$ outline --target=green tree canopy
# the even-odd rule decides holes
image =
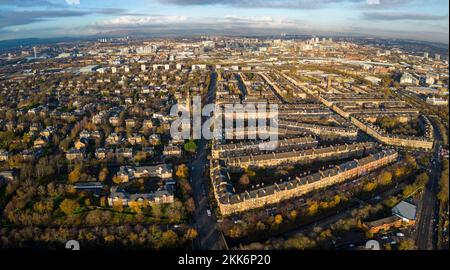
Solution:
[[[191,140],[184,145],[184,150],[189,153],[196,153],[197,149],[197,147],[196,143],[192,140]]]

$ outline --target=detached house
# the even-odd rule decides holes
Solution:
[[[10,181],[14,180],[14,175],[12,171],[3,171],[1,172],[0,173],[0,180],[2,179],[6,181]]]
[[[122,166],[117,174],[118,177],[124,182],[129,182],[130,180],[146,178],[172,179],[173,173],[172,167],[166,164],[160,164],[162,165],[150,166],[144,166],[136,167],[126,166]]]
[[[142,144],[144,140],[143,136],[142,136],[138,134],[132,134],[134,135],[128,138],[128,142],[132,145]]]
[[[133,149],[131,148],[121,148],[116,150],[116,157],[119,158],[125,158],[129,159],[133,158]]]
[[[49,141],[45,138],[47,137],[40,137],[36,139],[33,143],[33,147],[36,148],[42,148],[46,146],[47,146],[48,142]]]
[[[169,157],[180,157],[182,154],[182,150],[180,146],[173,145],[169,145],[164,147],[164,151],[163,152],[164,156]]]
[[[112,126],[116,127],[120,126],[120,118],[116,116],[113,116],[109,118],[109,122]]]
[[[119,143],[121,139],[121,135],[120,137],[117,133],[112,133],[105,139],[105,143],[110,145],[114,145]]]
[[[126,128],[132,128],[136,127],[137,123],[138,122],[134,119],[126,119],[125,122]]]
[[[66,158],[70,161],[79,160],[83,160],[86,156],[84,151],[83,150],[73,149],[75,148],[71,149],[67,152],[66,153]]]
[[[45,129],[46,130],[41,131],[39,135],[45,137],[49,137],[54,133],[56,129],[53,127],[50,126]]]
[[[81,139],[85,138],[83,139],[89,139],[91,137],[91,133],[89,131],[85,130],[84,130],[80,132],[79,138]]]
[[[150,144],[155,146],[156,145],[160,144],[161,140],[161,139],[160,135],[156,134],[154,134],[150,136],[149,140]]]
[[[108,202],[110,206],[114,206],[120,204],[124,206],[128,206],[130,202],[136,202],[144,204],[152,205],[159,204],[170,204],[174,202],[173,188],[167,184],[166,186],[157,190],[153,192],[136,194],[130,194],[121,188],[117,187],[111,188],[110,197],[109,195]]]
[[[143,128],[145,129],[149,129],[153,128],[153,121],[151,120],[144,120],[143,123]]]
[[[2,150],[0,150],[0,161],[8,161],[9,157],[9,155],[8,151]]]
[[[105,159],[109,157],[113,157],[114,155],[114,154],[113,150],[109,149],[102,148],[98,148],[97,150],[96,148],[95,156],[96,158],[101,160]]]

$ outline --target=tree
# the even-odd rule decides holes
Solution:
[[[384,171],[379,177],[379,184],[384,186],[389,185],[392,183],[392,179],[393,177],[392,173],[388,171]]]
[[[316,201],[312,201],[310,204],[310,205],[308,209],[308,215],[312,216],[316,214],[317,214],[319,207],[319,205]]]
[[[437,196],[439,200],[442,204],[447,204],[447,203],[449,199],[449,163],[447,159],[445,162],[444,160],[444,169],[443,169],[441,177],[439,181],[439,192]]]
[[[151,208],[152,212],[152,216],[157,219],[160,219],[162,215],[162,210],[160,205],[158,204],[153,204]]]
[[[296,210],[292,210],[290,213],[291,220],[296,220],[298,215],[298,212]]]
[[[71,199],[64,199],[61,203],[59,207],[63,213],[64,212],[66,215],[70,215],[73,214],[76,210],[80,208],[80,204],[76,201]]]
[[[196,237],[197,239],[198,233],[194,228],[189,228],[186,233],[186,237],[185,235],[186,239],[187,239],[191,241],[195,239]]]
[[[131,210],[135,213],[142,213],[142,209],[143,205],[141,202],[133,201],[131,202],[129,202],[129,206]]]
[[[118,176],[114,176],[113,178],[113,182],[118,185],[120,185],[123,181],[123,179],[122,178]]]
[[[397,197],[393,196],[390,196],[390,197],[386,199],[383,203],[388,207],[391,208],[398,204],[399,201],[398,201]]]
[[[103,196],[100,198],[100,206],[102,207],[106,207],[107,205],[107,197]]]
[[[406,154],[405,157],[405,159],[410,166],[411,167],[415,169],[418,167],[417,161],[415,157],[409,154]]]
[[[184,164],[178,166],[176,171],[176,175],[178,178],[185,179],[187,180],[189,176],[189,171],[188,167]]]
[[[399,250],[415,250],[417,249],[417,245],[416,247],[414,240],[410,239],[405,239],[399,243]]]
[[[195,154],[197,150],[197,146],[195,142],[192,140],[191,140],[184,145],[184,149],[186,152]]]
[[[115,236],[113,235],[105,235],[104,238],[105,242],[110,244],[111,243],[115,241]]]
[[[340,204],[341,200],[341,196],[337,195],[334,196],[334,202],[333,200],[334,205],[336,205]]]
[[[414,193],[415,189],[416,188],[412,185],[408,185],[404,188],[403,193],[403,195],[404,197],[408,197],[412,195]]]
[[[99,174],[98,179],[100,182],[104,182],[106,179],[109,173],[109,172],[108,168],[104,167],[105,168],[102,168]]]
[[[178,241],[178,236],[174,231],[170,230],[167,231],[162,233],[161,242],[162,247],[169,248],[174,248],[176,245]]]
[[[258,221],[256,225],[256,229],[260,231],[262,231],[266,230],[266,226],[262,221]]]
[[[282,215],[278,214],[277,214],[274,219],[275,224],[279,225],[283,222],[283,218]]]
[[[256,176],[256,172],[248,168],[245,170],[245,172],[248,176],[249,177],[251,178]]]
[[[98,210],[93,210],[95,211],[90,211],[86,216],[85,221],[86,223],[93,226],[97,226],[102,224],[102,211]]]
[[[69,182],[71,183],[75,183],[79,181],[81,176],[81,167],[77,165],[70,173],[68,177]]]
[[[143,152],[140,152],[136,154],[135,159],[136,162],[141,162],[145,161],[148,157],[149,156],[148,154]]]
[[[402,166],[399,166],[395,171],[395,176],[397,179],[400,178],[406,174],[406,168]]]
[[[189,198],[185,203],[185,207],[186,211],[190,214],[194,214],[195,212],[196,206],[195,208],[195,203],[193,199],[194,198]]]
[[[301,234],[287,240],[284,244],[284,248],[287,249],[291,249],[302,250],[309,249],[313,248],[316,244],[317,243],[313,240]]]
[[[250,179],[248,175],[246,174],[244,174],[240,177],[239,184],[243,186],[248,186],[250,183]]]
[[[114,210],[121,213],[121,211],[122,213],[124,209],[123,204],[123,200],[121,199],[119,199],[113,202],[113,206]]]
[[[429,177],[427,173],[423,173],[418,176],[417,175],[416,182],[417,186],[423,188],[427,185],[429,181]]]
[[[363,189],[365,190],[363,191],[369,192],[374,191],[372,190],[376,189],[377,186],[375,182],[369,182],[365,184]]]
[[[175,201],[169,208],[167,216],[168,215],[169,222],[174,223],[179,223],[181,220],[183,216],[183,213],[184,209],[182,203],[178,201]]]

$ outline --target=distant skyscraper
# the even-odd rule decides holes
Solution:
[[[435,54],[435,58],[436,60],[440,60],[441,57],[440,54]]]
[[[37,51],[36,47],[33,47],[33,52],[34,58],[37,58]]]
[[[424,52],[424,58],[429,58],[429,53],[428,52]]]

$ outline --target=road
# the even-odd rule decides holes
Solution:
[[[432,166],[430,174],[430,180],[424,192],[421,200],[418,206],[418,218],[416,233],[416,244],[419,250],[431,250],[436,249],[437,239],[437,231],[435,231],[439,215],[438,211],[439,211],[437,196],[438,190],[438,185],[442,170],[442,164],[439,153],[439,149],[441,144],[441,139],[439,131],[434,122],[432,122],[435,130],[436,138],[437,142],[434,149]]]
[[[437,246],[437,231],[435,230],[437,227],[439,215],[438,211],[439,211],[437,196],[438,192],[438,185],[442,170],[442,162],[440,158],[439,151],[442,142],[442,138],[438,127],[434,121],[440,121],[440,119],[430,118],[435,131],[436,142],[433,154],[433,158],[434,162],[432,164],[431,171],[429,174],[430,180],[426,188],[418,205],[418,209],[416,229],[416,244],[419,250],[434,250]],[[402,97],[425,112],[426,107],[422,104],[423,102],[411,94],[404,91],[399,91]]]
[[[191,183],[193,190],[193,196],[196,208],[195,217],[195,224],[198,232],[198,236],[194,243],[194,248],[197,250],[223,250],[228,248],[221,232],[216,229],[217,220],[213,212],[211,216],[208,216],[207,209],[212,210],[208,198],[207,182],[209,178],[205,176],[205,170],[209,162],[207,157],[209,153],[208,148],[208,141],[202,138],[199,142],[198,145],[197,157],[189,164],[190,168]],[[206,100],[208,104],[214,101],[215,92],[217,81],[217,75],[214,71],[211,77],[211,81]],[[201,121],[204,122],[206,118]]]

